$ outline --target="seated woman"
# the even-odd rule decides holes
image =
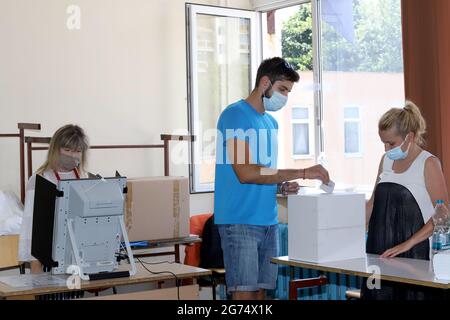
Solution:
[[[423,136],[426,128],[425,121],[418,108],[414,103],[407,101],[403,109],[394,108],[385,113],[379,121],[379,135],[386,151],[381,160],[373,194],[366,207],[366,221],[368,225],[368,237],[366,247],[366,253],[379,254],[383,258],[399,257],[429,260],[431,252],[431,238],[434,228],[432,217],[436,200],[442,200],[448,205],[448,198],[447,189],[439,159],[422,148],[424,144]],[[432,299],[440,296],[440,291],[425,289],[419,286],[405,285],[381,280],[381,288],[369,289],[364,280],[361,295],[362,299],[393,300],[403,300]]]
[[[37,273],[42,272],[42,265],[31,254],[32,225],[33,223],[33,210],[35,187],[36,175],[40,175],[55,184],[62,179],[77,179],[86,177],[85,168],[88,145],[87,138],[83,130],[78,126],[69,124],[62,127],[56,131],[51,139],[46,161],[29,180],[26,189],[24,212],[20,235],[18,255],[19,255],[19,261],[31,263],[31,273]]]

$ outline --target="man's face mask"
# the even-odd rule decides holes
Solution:
[[[396,160],[401,160],[405,159],[408,155],[409,150],[411,143],[411,141],[408,145],[408,147],[406,151],[403,151],[401,148],[405,143],[408,136],[409,135],[407,135],[401,145],[398,146],[386,152],[386,156],[390,159],[395,161]]]
[[[66,154],[61,153],[59,161],[62,168],[68,171],[70,171],[78,167],[80,163],[80,159],[78,157],[74,157]]]
[[[272,96],[269,98],[266,97],[266,94],[264,94],[263,99],[263,104],[266,111],[277,111],[284,107],[287,103],[288,97],[282,94],[277,91],[273,90]],[[272,83],[271,86],[272,88]]]

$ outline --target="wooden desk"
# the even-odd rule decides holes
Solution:
[[[150,290],[121,294],[116,294],[104,296],[100,296],[87,298],[82,298],[82,300],[177,300],[178,296],[177,288],[175,287],[168,288],[151,290]],[[187,285],[179,287],[179,292],[180,300],[197,300],[199,295],[199,285]]]
[[[430,287],[444,289],[450,289],[450,285],[448,282],[435,279],[432,267],[432,262],[424,260],[402,258],[386,259],[379,259],[380,255],[367,254],[365,258],[337,261],[322,263],[314,263],[295,260],[291,259],[287,256],[272,258],[271,261],[276,264],[285,265],[292,267],[298,267],[328,272],[358,276],[363,277],[369,277],[374,274],[370,266],[378,266],[381,273],[380,279],[390,281]]]
[[[174,276],[168,273],[160,274],[150,274],[141,264],[136,262],[137,271],[136,275],[125,278],[119,278],[91,281],[81,281],[81,288],[70,290],[66,284],[69,275],[55,275],[50,277],[55,282],[61,282],[57,284],[46,285],[45,275],[21,275],[14,279],[35,279],[41,282],[39,286],[12,287],[2,282],[0,282],[0,298],[7,299],[35,299],[38,295],[68,292],[80,290],[101,289],[120,286],[155,282],[169,280],[173,280]],[[211,271],[203,269],[176,263],[164,263],[162,264],[147,264],[146,267],[153,272],[157,272],[170,271],[176,275],[178,279],[191,278],[197,279],[197,277],[211,275]],[[123,270],[129,270],[129,265],[124,264],[120,266],[118,271]],[[1,281],[3,277],[0,277]]]
[[[148,244],[148,247],[142,248],[133,248],[132,246],[133,255],[138,258],[145,257],[158,256],[175,255],[175,262],[180,263],[180,245],[189,245],[200,242],[202,241],[200,237],[196,235],[190,235],[192,236],[181,238],[168,239],[158,240],[147,240]],[[160,248],[171,247],[174,246],[174,251],[155,252],[151,252],[151,249]]]

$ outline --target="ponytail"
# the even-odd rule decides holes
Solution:
[[[426,124],[425,120],[422,115],[419,108],[411,101],[407,100],[403,109],[393,108],[386,112],[381,118],[378,125],[380,131],[387,130],[395,126],[399,134],[400,134],[404,139],[409,132],[413,132],[416,137],[417,143],[422,146],[425,145],[425,141],[423,137],[426,131]]]

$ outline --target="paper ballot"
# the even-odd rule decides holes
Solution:
[[[327,193],[333,193],[335,185],[335,183],[334,182],[330,180],[328,184],[324,184],[322,183],[320,187],[321,189]]]
[[[46,273],[42,274],[29,274],[17,276],[6,276],[0,277],[0,282],[5,284],[11,287],[18,288],[37,288],[53,286],[66,286],[66,278],[54,276]]]

